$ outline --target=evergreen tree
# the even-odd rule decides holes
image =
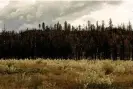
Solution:
[[[64,30],[67,31],[68,29],[68,24],[66,20],[64,23]]]
[[[39,24],[39,29],[41,29],[41,24]]]
[[[132,30],[132,26],[130,21],[129,21],[127,29],[130,31]]]
[[[103,32],[105,29],[105,24],[103,20],[102,21],[102,27],[101,28]]]
[[[112,30],[113,26],[112,19],[110,17],[109,24],[109,29]]]
[[[43,21],[42,25],[42,29],[45,30],[45,23]]]

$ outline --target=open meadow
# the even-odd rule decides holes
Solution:
[[[44,59],[46,60],[41,59],[33,60],[24,59],[26,60],[15,60],[11,59],[13,60],[0,60],[0,89],[133,89],[133,61],[123,61],[119,60],[115,61],[109,60],[77,60],[79,61],[73,60],[59,60],[61,59],[56,60]]]

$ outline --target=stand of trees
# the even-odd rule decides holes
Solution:
[[[39,24],[39,29],[33,29],[22,31],[18,33],[14,31],[7,31],[3,30],[0,34],[0,58],[15,58],[19,59],[28,58],[61,58],[65,59],[69,58],[76,59],[80,59],[84,58],[91,59],[111,59],[115,60],[120,59],[122,60],[133,59],[133,33],[131,23],[129,22],[128,26],[122,25],[117,27],[113,27],[113,24],[111,19],[110,19],[108,27],[105,27],[105,24],[103,20],[101,25],[99,25],[99,22],[96,22],[96,25],[92,24],[88,20],[88,25],[83,28],[79,25],[78,27],[70,26],[72,25],[65,21],[63,27],[59,22],[52,27],[50,26],[45,25],[45,23]]]

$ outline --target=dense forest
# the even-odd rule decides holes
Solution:
[[[87,26],[83,27],[82,28],[80,24],[78,27],[75,27],[70,24],[66,21],[65,20],[64,25],[60,24],[59,22],[53,26],[49,26],[44,23],[44,22],[38,25],[38,29],[28,29],[19,32],[11,31],[6,31],[6,29],[3,30],[0,34],[0,58],[14,58],[18,59],[31,58],[35,59],[38,58],[55,58],[68,59],[68,58],[72,59],[76,59],[76,60],[84,58],[91,59],[110,59],[115,60],[119,59],[122,60],[133,59],[133,32],[131,23],[129,22],[128,26],[123,24],[122,25],[115,27],[114,27],[111,19],[110,18],[108,25],[110,26],[106,27],[104,21],[101,22],[101,26],[97,20],[96,24],[91,24],[90,20],[87,22]]]

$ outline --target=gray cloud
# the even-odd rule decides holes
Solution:
[[[121,0],[118,1],[104,1],[107,3],[113,5],[118,5],[124,2]]]
[[[34,27],[38,26],[37,24],[43,21],[48,24],[52,24],[58,21],[63,22],[66,20],[71,21],[75,20],[75,19],[79,18],[84,15],[89,14],[91,14],[91,12],[102,9],[102,5],[105,3],[107,3],[113,5],[117,5],[123,2],[119,1],[110,1],[106,2],[102,1],[69,1],[36,1],[36,3],[35,4],[31,4],[23,5],[18,1],[10,1],[8,5],[3,9],[2,10],[0,14],[0,25],[2,28],[3,24],[6,24],[6,27],[10,30],[22,29],[28,27]]]

